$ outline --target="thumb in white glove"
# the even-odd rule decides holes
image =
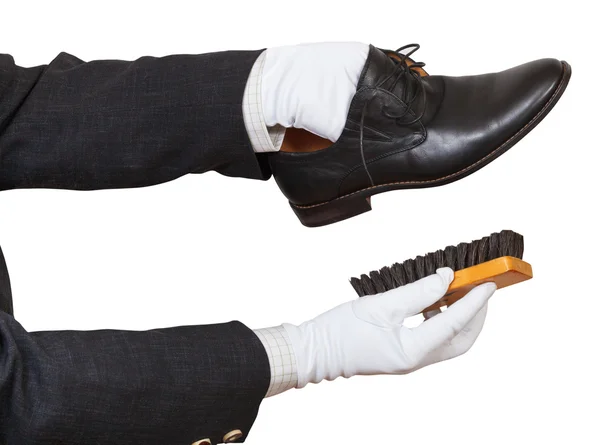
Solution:
[[[333,380],[339,377],[349,378],[355,375],[405,374],[431,364],[459,356],[469,350],[482,330],[487,310],[487,302],[497,288],[493,282],[478,286],[443,312],[436,311],[426,314],[426,321],[413,329],[403,325],[405,319],[417,314],[443,297],[454,277],[453,270],[444,267],[435,274],[405,286],[383,293],[358,299],[341,305],[299,326],[284,324],[295,352],[298,369],[298,388],[324,380]]]

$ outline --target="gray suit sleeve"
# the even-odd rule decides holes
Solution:
[[[79,445],[83,444],[140,445],[164,445],[191,444],[206,437],[217,445],[230,431],[239,430],[244,434],[238,441],[242,442],[250,430],[269,385],[270,375],[268,358],[261,342],[250,329],[238,322],[215,325],[182,327],[141,332],[121,331],[96,331],[84,332],[68,331],[29,333],[10,315],[0,312],[0,443],[15,445]]]
[[[169,181],[190,173],[199,173],[214,170],[225,175],[267,180],[270,173],[265,157],[254,153],[244,125],[242,106],[244,90],[252,67],[261,51],[228,51],[197,55],[177,55],[159,58],[144,57],[134,61],[104,60],[86,62],[63,52],[47,65],[28,68],[19,67],[10,55],[0,55],[0,190],[20,188],[52,188],[85,190],[149,186]]]

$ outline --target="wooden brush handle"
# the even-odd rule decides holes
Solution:
[[[467,268],[455,271],[453,282],[450,285],[448,291],[444,297],[436,303],[425,309],[423,312],[427,312],[431,310],[438,309],[444,306],[449,306],[467,294],[470,290],[478,285],[488,282],[496,282],[498,289],[512,285],[529,279],[533,277],[532,268],[530,264],[520,259],[513,257],[505,256]]]

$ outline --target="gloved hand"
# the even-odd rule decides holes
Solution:
[[[460,300],[442,312],[427,313],[425,322],[412,329],[402,325],[405,319],[416,314],[437,301],[445,294],[455,274],[448,268],[441,268],[435,274],[410,284],[381,294],[363,297],[341,305],[299,326],[284,324],[296,355],[298,371],[298,388],[324,380],[333,380],[338,377],[348,378],[355,375],[406,374],[428,365],[458,356],[469,350],[482,330],[487,310],[487,302],[496,289],[495,283],[486,283],[475,288]]]
[[[267,127],[279,126],[300,128],[335,142],[343,132],[351,102],[355,94],[360,77],[369,53],[369,44],[354,42],[324,42],[269,48],[266,52],[266,58],[263,70],[261,90],[262,108]]]

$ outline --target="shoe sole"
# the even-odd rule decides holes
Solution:
[[[482,168],[509,150],[542,121],[560,99],[568,84],[571,76],[571,66],[563,60],[563,74],[558,86],[550,98],[537,115],[516,133],[499,147],[485,157],[470,166],[459,171],[441,178],[423,181],[414,181],[398,182],[374,186],[360,190],[333,200],[308,206],[300,206],[289,203],[302,224],[308,227],[317,227],[332,224],[372,210],[370,197],[374,195],[394,190],[432,187],[444,185],[466,177]]]

